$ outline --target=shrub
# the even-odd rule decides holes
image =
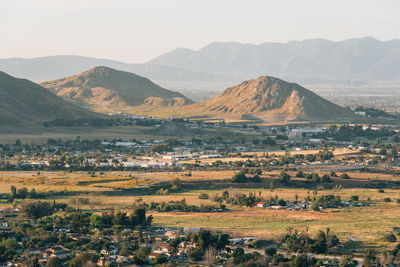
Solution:
[[[342,174],[341,174],[340,178],[345,179],[350,179],[349,175],[345,173],[344,173]]]
[[[281,182],[286,184],[290,182],[290,178],[291,178],[289,174],[288,174],[284,171],[282,171],[279,176],[278,179]]]
[[[391,202],[391,199],[389,198],[384,198],[383,201],[386,202]]]
[[[199,195],[199,199],[209,199],[209,195],[204,193],[202,193]]]
[[[22,207],[22,211],[27,217],[31,218],[36,219],[53,214],[54,210],[53,206],[50,203],[46,202],[39,201],[37,202],[28,202],[23,204]]]
[[[169,194],[169,190],[167,189],[161,188],[155,193],[158,195],[168,195]]]
[[[248,180],[251,182],[256,183],[260,183],[261,181],[261,177],[259,175],[255,175]]]
[[[379,193],[383,193],[386,192],[382,189],[379,189],[378,192]]]
[[[356,267],[358,264],[356,260],[354,260],[353,256],[349,255],[343,255],[341,259],[339,265],[341,267]]]
[[[265,251],[265,255],[274,256],[276,254],[277,250],[276,248],[270,247],[271,248],[266,248]]]
[[[189,259],[193,261],[201,261],[203,258],[203,253],[200,249],[196,249],[192,251],[188,254]]]
[[[351,201],[358,201],[359,200],[359,196],[358,195],[355,195],[351,196],[350,200],[351,198]]]
[[[322,182],[327,183],[331,183],[332,181],[331,177],[329,176],[330,175],[324,174],[322,178]]]
[[[252,240],[248,245],[249,248],[258,248],[262,247],[262,243],[263,244],[261,240]]]
[[[247,178],[245,174],[242,172],[236,174],[232,177],[231,181],[234,183],[243,183],[247,182]]]
[[[397,240],[397,239],[396,235],[392,233],[387,233],[389,234],[385,234],[383,238],[384,241],[389,242],[396,242]]]
[[[312,181],[318,183],[320,182],[320,175],[319,177],[318,173],[313,173],[312,176]]]

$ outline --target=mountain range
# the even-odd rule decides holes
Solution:
[[[214,81],[222,79],[211,74],[201,73],[189,70],[174,67],[154,65],[144,64],[130,64],[114,60],[104,59],[70,55],[59,55],[34,58],[10,58],[0,59],[0,70],[16,77],[25,78],[36,82],[59,79],[63,77],[75,75],[97,66],[104,66],[137,74],[148,78],[152,80],[173,81],[182,81],[186,82],[195,81]]]
[[[113,69],[108,67],[100,66],[91,69],[79,74],[56,80],[43,82],[39,84],[55,94],[68,100],[74,100],[83,101],[91,108],[97,111],[118,111],[125,110],[130,107],[144,105],[157,107],[164,106],[184,105],[193,103],[193,101],[179,93],[162,88],[148,79],[132,73]]]
[[[137,74],[148,78],[163,86],[180,91],[212,88],[216,89],[221,85],[232,84],[266,74],[288,80],[294,80],[306,85],[321,84],[327,85],[348,84],[365,85],[384,82],[400,85],[400,40],[381,41],[370,37],[365,37],[336,42],[323,39],[314,39],[281,43],[244,44],[232,42],[222,43],[212,43],[196,51],[185,48],[179,48],[157,57],[143,64],[130,64],[114,60],[62,55],[27,59],[21,58],[0,59],[0,70],[17,77],[25,78],[35,81],[53,80],[80,73],[96,66],[104,66]]]
[[[229,42],[230,43],[212,43],[196,51],[185,48],[177,48],[146,63],[153,65],[160,65],[181,68],[199,72],[208,73],[233,80],[238,79],[242,80],[267,74],[308,84],[317,83],[361,82],[365,83],[381,81],[393,81],[400,82],[400,40],[380,41],[370,37],[351,39],[339,42],[335,42],[323,39],[314,39],[302,41],[293,41],[286,43],[263,43],[258,45]]]
[[[102,115],[94,113],[71,104],[56,96],[44,88],[26,79],[18,79],[0,71],[0,125],[32,124],[57,119],[66,119],[70,120],[77,119],[91,119],[102,118]]]

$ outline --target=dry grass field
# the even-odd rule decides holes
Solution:
[[[351,188],[344,188],[338,191],[333,189],[320,189],[316,195],[336,194],[344,200],[349,200],[351,196],[358,195],[360,201],[369,203],[370,206],[329,209],[322,212],[304,211],[274,210],[252,207],[227,206],[231,211],[216,213],[150,212],[154,217],[154,224],[168,226],[189,226],[220,230],[236,235],[255,236],[265,238],[277,238],[290,227],[300,230],[308,230],[312,233],[329,228],[345,242],[358,242],[357,249],[362,249],[366,246],[391,246],[381,240],[384,234],[397,230],[400,225],[400,204],[396,203],[400,196],[400,190],[394,189],[385,189],[382,194],[377,189]],[[189,205],[218,204],[212,200],[214,195],[220,194],[225,190],[229,191],[231,195],[253,192],[267,198],[276,196],[289,201],[295,200],[295,194],[300,200],[315,193],[306,189],[296,188],[276,188],[272,191],[261,187],[256,189],[228,187],[223,189],[207,190],[187,188],[183,190],[163,195],[136,194],[142,189],[151,184],[171,181],[178,178],[182,181],[203,181],[210,184],[214,180],[230,179],[235,171],[191,171],[192,176],[187,176],[188,172],[106,172],[101,174],[97,171],[94,178],[86,172],[76,172],[72,173],[60,172],[31,172],[16,171],[14,172],[0,172],[0,193],[8,193],[11,186],[33,188],[40,192],[52,191],[56,192],[65,191],[74,193],[58,196],[56,201],[70,203],[72,199],[83,198],[89,199],[89,203],[80,207],[99,211],[112,208],[127,210],[139,198],[145,203],[168,201],[185,199]],[[372,180],[391,181],[400,181],[400,177],[388,174],[347,172],[353,183]],[[263,177],[275,179],[279,171],[266,172]],[[199,199],[200,193],[206,193],[211,197],[207,200]],[[0,202],[2,206],[11,204],[4,200]],[[384,202],[384,198],[391,198],[391,203]],[[140,190],[131,194],[130,189]]]

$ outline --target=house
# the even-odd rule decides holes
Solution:
[[[269,205],[265,202],[258,202],[256,206],[261,208],[265,208]]]

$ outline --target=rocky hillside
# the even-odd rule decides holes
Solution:
[[[314,93],[294,83],[290,83],[276,78],[265,76],[259,78],[247,81],[235,86],[226,89],[219,95],[207,101],[191,105],[187,107],[188,114],[196,113],[211,116],[246,118],[256,118],[265,121],[311,120],[348,120],[355,117],[353,112],[332,103],[320,97]]]
[[[52,81],[41,82],[41,85],[59,96],[69,100],[76,100],[83,101],[91,107],[100,111],[119,111],[134,106],[138,106],[143,104],[150,105],[148,104],[166,106],[183,105],[193,103],[190,99],[179,93],[165,89],[152,82],[148,79],[128,72],[120,71],[106,67],[96,67],[80,74]]]

